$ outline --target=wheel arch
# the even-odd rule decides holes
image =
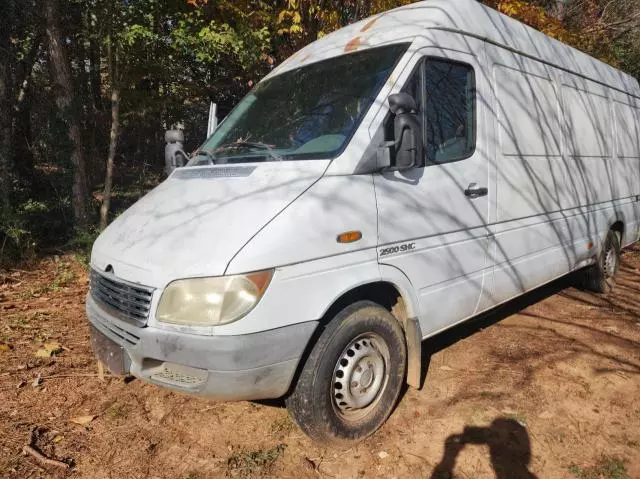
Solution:
[[[421,386],[422,363],[421,350],[422,334],[418,318],[419,305],[413,293],[413,288],[407,277],[399,269],[385,265],[380,265],[381,278],[355,286],[341,294],[333,300],[321,317],[319,331],[323,329],[322,325],[326,324],[342,310],[355,302],[365,300],[371,301],[386,309],[393,315],[400,324],[404,332],[407,346],[407,384],[419,390]],[[311,341],[310,348],[317,341],[317,336]]]
[[[610,227],[610,231],[611,230],[619,234],[619,239],[621,247],[624,244],[625,226],[622,215],[618,215],[616,220],[614,222]]]

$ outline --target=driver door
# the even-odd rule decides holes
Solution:
[[[421,311],[420,326],[425,337],[476,314],[483,291],[484,274],[488,266],[489,162],[486,153],[484,123],[487,106],[478,92],[486,91],[477,56],[439,48],[427,48],[422,51],[423,56],[404,90],[412,94],[420,106],[425,156],[423,164],[408,170],[375,174],[374,178],[379,216],[379,262],[402,270],[412,283],[419,298]]]

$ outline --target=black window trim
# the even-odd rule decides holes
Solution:
[[[420,58],[402,89],[404,91],[405,89],[413,79],[415,74],[419,74],[420,92],[419,105],[419,111],[422,128],[424,157],[421,165],[416,168],[424,168],[434,166],[441,166],[452,163],[456,163],[470,158],[477,152],[477,146],[478,132],[477,127],[478,123],[477,118],[478,114],[477,109],[477,87],[475,67],[471,64],[463,61],[432,55],[425,55]],[[464,156],[444,162],[431,162],[427,156],[427,142],[428,138],[426,129],[427,125],[426,90],[426,63],[430,60],[460,65],[470,69],[472,77],[472,97],[473,119],[472,125],[474,134],[473,137],[473,148]]]

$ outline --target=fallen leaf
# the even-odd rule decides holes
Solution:
[[[58,343],[45,343],[43,348],[39,349],[36,353],[36,357],[49,358],[62,352],[63,350],[62,346]]]
[[[56,435],[53,439],[53,443],[57,443],[61,441],[64,437],[65,436],[60,435]]]
[[[0,342],[0,352],[4,352],[8,351],[12,349],[12,346],[6,343]]]
[[[93,421],[97,416],[95,415],[83,415],[85,416],[80,416],[69,419],[72,423],[84,426],[87,425]]]

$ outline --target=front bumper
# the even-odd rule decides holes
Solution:
[[[92,334],[102,334],[122,348],[124,371],[143,380],[175,390],[203,395],[222,400],[240,400],[276,398],[285,394],[289,388],[301,357],[317,325],[316,320],[252,334],[233,336],[210,336],[192,335],[150,327],[137,327],[113,317],[99,306],[89,294],[86,303],[87,317],[95,330]]]

